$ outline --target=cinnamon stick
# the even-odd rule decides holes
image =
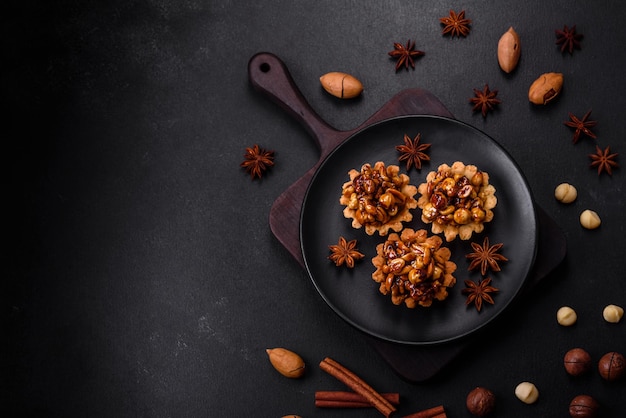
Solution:
[[[340,381],[362,396],[383,415],[388,418],[396,409],[388,400],[383,397],[363,380],[351,371],[331,358],[328,357],[320,362],[320,368]]]
[[[315,406],[322,408],[353,408],[374,407],[365,397],[355,392],[345,391],[317,391],[315,394]],[[389,401],[392,405],[398,405],[400,401],[400,397],[399,393],[381,393],[381,396]]]
[[[321,400],[315,400],[315,406],[319,408],[342,408],[340,409],[347,408],[370,408],[374,406],[366,401],[362,402],[356,401],[358,402],[343,401]]]
[[[446,414],[443,405],[439,405],[425,410],[419,411],[414,413],[403,417],[404,418],[446,418]]]

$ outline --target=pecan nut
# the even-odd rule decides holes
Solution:
[[[561,91],[564,79],[562,73],[557,73],[552,72],[548,73],[544,73],[531,84],[528,94],[529,101],[535,104],[544,105],[555,99]]]

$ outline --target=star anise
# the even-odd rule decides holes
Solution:
[[[409,65],[413,68],[415,68],[414,59],[412,58],[424,55],[425,53],[419,50],[415,50],[415,42],[408,39],[406,46],[399,43],[394,43],[394,50],[387,54],[397,60],[395,68],[397,72],[403,65],[408,71]]]
[[[589,156],[592,160],[591,167],[597,167],[599,176],[603,171],[612,176],[612,169],[620,167],[615,159],[617,158],[618,154],[616,153],[611,154],[609,145],[603,152],[596,144],[596,154],[589,154]]]
[[[356,239],[348,241],[342,236],[341,236],[337,245],[329,245],[329,249],[331,250],[331,254],[328,258],[335,263],[335,265],[339,267],[345,263],[348,268],[353,268],[355,264],[355,260],[359,260],[365,256],[356,249],[357,240]]]
[[[561,53],[567,50],[571,55],[574,49],[581,49],[580,42],[584,35],[576,33],[576,25],[574,25],[570,28],[565,24],[562,30],[557,29],[555,32],[557,39],[556,44],[560,46]]]
[[[483,301],[493,305],[495,303],[490,293],[494,293],[499,292],[497,288],[490,286],[491,278],[486,278],[477,283],[471,280],[466,280],[464,281],[466,288],[462,290],[462,293],[467,295],[466,305],[474,304],[478,312],[482,310]]]
[[[481,91],[477,89],[473,89],[475,97],[469,99],[470,103],[474,104],[473,111],[481,110],[482,116],[485,118],[488,112],[494,110],[495,106],[496,106],[502,102],[496,98],[498,90],[490,91],[488,84],[485,84],[484,89]]]
[[[502,271],[497,261],[508,261],[507,257],[497,253],[502,247],[504,243],[500,243],[490,246],[489,238],[485,237],[482,246],[476,243],[472,242],[471,245],[474,251],[465,257],[471,260],[468,270],[473,270],[479,267],[482,275],[485,276],[489,268],[494,272]]]
[[[274,160],[274,151],[266,150],[261,148],[256,144],[251,148],[247,146],[244,156],[245,160],[241,163],[241,167],[245,168],[250,175],[252,179],[256,178],[261,178],[263,174],[269,167],[274,165],[273,158]]]
[[[399,145],[394,148],[401,153],[398,161],[406,161],[406,169],[408,172],[413,164],[416,169],[421,169],[422,161],[429,161],[430,157],[424,152],[432,145],[424,143],[420,144],[419,143],[421,139],[421,135],[419,132],[413,140],[406,133],[404,136],[404,145]]]
[[[449,16],[444,17],[439,19],[444,26],[442,33],[443,35],[450,34],[451,37],[458,36],[467,36],[470,30],[470,26],[471,20],[465,18],[465,10],[462,11],[457,14],[454,10],[450,10]]]
[[[596,135],[589,129],[597,125],[597,121],[587,120],[592,112],[590,109],[580,120],[574,115],[570,111],[568,114],[571,121],[565,121],[564,124],[569,127],[576,128],[573,137],[573,143],[577,143],[580,137],[581,133],[595,139]]]

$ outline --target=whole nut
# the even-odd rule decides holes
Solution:
[[[586,395],[577,395],[571,402],[569,408],[569,412],[571,417],[576,418],[591,418],[595,417],[598,411],[599,407],[599,403],[595,399],[590,396]]]
[[[539,394],[538,390],[534,384],[530,382],[523,382],[518,384],[515,390],[515,394],[518,399],[527,404],[531,404],[537,401]]]
[[[351,75],[340,72],[330,72],[320,77],[320,81],[323,88],[332,95],[339,98],[346,99],[354,98],[360,95],[363,90],[363,85],[358,79]]]
[[[564,366],[567,373],[573,376],[578,376],[587,373],[591,369],[592,361],[590,354],[582,348],[575,348],[570,350],[565,354],[564,359]]]
[[[288,378],[298,378],[304,375],[305,369],[305,364],[302,358],[297,354],[289,350],[282,348],[275,348],[273,349],[266,349],[270,362],[277,371]]]
[[[580,223],[584,228],[589,229],[595,229],[599,227],[601,223],[601,220],[598,214],[594,211],[587,209],[582,212],[580,216]]]
[[[544,105],[553,100],[561,91],[563,84],[563,74],[551,72],[549,73],[544,73],[531,84],[528,94],[529,101],[535,104]]]
[[[497,52],[498,62],[501,69],[507,73],[509,73],[513,71],[517,65],[521,54],[521,45],[519,36],[511,26],[499,39]]]
[[[612,323],[619,323],[622,318],[624,314],[624,309],[621,307],[616,305],[610,304],[605,307],[603,311],[603,317],[607,322]]]
[[[559,308],[557,312],[557,322],[561,325],[566,326],[570,326],[575,324],[577,320],[577,315],[573,308],[566,306],[562,306],[564,307]]]
[[[470,391],[466,399],[466,406],[468,410],[473,416],[484,417],[490,414],[493,410],[495,406],[495,396],[493,392],[483,387],[477,387],[471,391]]]
[[[610,381],[614,381],[618,380],[623,377],[626,373],[626,360],[623,355],[617,352],[610,352],[602,356],[598,364],[598,370],[600,374],[605,380]]]
[[[556,199],[561,202],[567,204],[572,203],[577,197],[577,189],[572,185],[568,183],[560,183],[555,189],[554,195]]]

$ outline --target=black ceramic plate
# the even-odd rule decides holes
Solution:
[[[507,308],[520,292],[533,265],[537,243],[537,224],[532,196],[525,178],[517,165],[503,148],[483,132],[456,120],[433,116],[407,116],[392,119],[373,125],[353,135],[333,151],[322,163],[313,178],[306,195],[301,215],[300,236],[305,265],[313,283],[324,301],[345,321],[369,335],[392,342],[415,345],[442,343],[466,336],[489,323]],[[403,143],[404,134],[414,137],[421,133],[421,142],[432,144],[429,150],[430,161],[424,162],[421,169],[408,172],[412,184],[417,186],[425,180],[427,174],[443,163],[451,164],[456,161],[473,164],[490,175],[490,182],[496,189],[497,205],[494,210],[494,218],[481,234],[474,234],[469,241],[455,240],[449,243],[443,242],[452,250],[452,259],[457,265],[456,274],[457,282],[444,302],[436,302],[429,308],[408,309],[403,305],[393,305],[390,298],[379,293],[378,284],[370,277],[374,269],[371,260],[376,254],[376,245],[386,239],[376,234],[369,237],[363,229],[352,229],[351,221],[342,215],[343,206],[339,204],[342,184],[349,179],[347,172],[353,168],[359,170],[363,164],[380,161],[401,166],[401,172],[406,172],[404,163],[400,163],[395,146]],[[494,297],[495,305],[485,304],[481,312],[465,304],[466,298],[461,292],[465,279],[480,280],[480,272],[468,272],[469,263],[465,256],[471,251],[470,242],[481,243],[486,235],[492,243],[504,243],[501,253],[510,260],[501,264],[502,271],[488,274],[499,291]],[[329,245],[337,243],[340,236],[358,241],[358,248],[366,257],[359,261],[354,269],[336,266],[328,259]],[[420,221],[420,208],[413,210],[413,220],[404,226],[416,229],[425,229],[431,234],[430,226]]]

